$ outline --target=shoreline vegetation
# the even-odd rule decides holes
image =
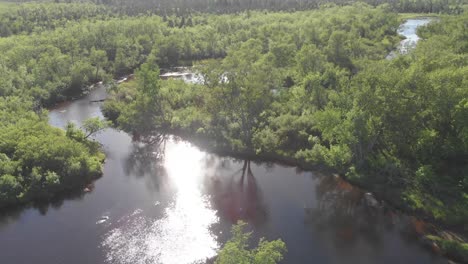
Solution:
[[[256,37],[230,48],[222,61],[207,61],[195,68],[204,76],[204,84],[189,84],[176,80],[160,80],[158,64],[145,62],[136,73],[135,79],[112,89],[103,109],[105,116],[121,129],[142,139],[160,133],[175,134],[209,150],[230,155],[260,157],[272,161],[285,161],[304,168],[322,168],[339,174],[352,183],[371,191],[397,208],[459,233],[461,239],[448,242],[442,238],[428,237],[442,253],[459,261],[466,262],[466,241],[463,237],[467,234],[468,204],[466,158],[468,154],[466,132],[467,64],[467,39],[456,31],[466,16],[442,17],[441,21],[417,30],[423,39],[409,55],[401,56],[389,61],[374,55],[380,53],[363,47],[357,55],[347,43],[354,43],[355,39],[344,30],[342,36],[321,34],[319,25],[312,26],[322,38],[307,40],[298,47],[287,47],[284,40],[276,39],[266,49]],[[371,36],[368,43],[378,43],[390,33],[379,35],[374,32],[383,29],[375,28],[364,34]],[[353,22],[338,21],[336,27],[344,27],[339,23],[346,23],[350,30],[357,27]],[[391,19],[380,23],[381,27],[394,26]],[[362,13],[373,13],[376,9],[360,9]],[[288,33],[280,30],[283,38],[287,39]],[[311,40],[315,45],[306,45]],[[382,53],[389,50],[380,48]]]
[[[39,110],[35,113],[29,100],[17,97],[0,98],[0,209],[12,208],[33,203],[40,203],[52,201],[77,191],[81,191],[94,180],[102,175],[102,166],[105,156],[97,142],[88,140],[84,132],[71,123],[67,127],[65,131],[59,128],[52,127],[48,123],[48,111]],[[91,126],[87,126],[86,132],[98,132]]]
[[[257,162],[271,162],[282,165],[296,167],[302,170],[309,171],[316,171],[326,175],[332,175],[340,178],[364,191],[370,191],[373,197],[377,198],[378,204],[376,209],[398,211],[406,214],[415,217],[417,223],[424,225],[423,231],[417,233],[418,238],[422,246],[436,254],[440,254],[450,259],[464,263],[468,261],[468,245],[466,237],[466,231],[461,227],[448,226],[442,221],[434,219],[425,212],[417,211],[407,205],[402,203],[391,196],[391,193],[384,193],[376,192],[374,187],[363,182],[354,180],[347,177],[343,174],[336,174],[335,170],[323,164],[313,164],[298,160],[293,158],[272,153],[265,153],[259,154],[252,151],[241,152],[226,148],[222,148],[216,147],[213,141],[208,138],[201,137],[194,135],[189,132],[177,130],[158,131],[160,136],[173,136],[189,142],[204,151],[218,155],[222,157],[229,157]],[[155,144],[154,137],[149,137],[147,141],[134,132],[134,140],[141,140],[148,144]]]

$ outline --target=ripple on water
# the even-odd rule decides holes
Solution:
[[[162,263],[167,264],[184,264],[201,262],[215,256],[219,247],[216,236],[210,230],[212,225],[219,222],[216,212],[210,207],[209,197],[201,193],[198,180],[202,172],[201,167],[203,154],[188,144],[180,144],[175,147],[170,147],[166,150],[165,167],[172,182],[177,191],[174,200],[165,210],[162,218],[156,219],[145,215],[145,211],[138,210],[116,222],[117,226],[105,234],[102,245],[105,250],[107,263],[134,264]],[[185,161],[182,167],[180,163],[181,159]]]
[[[155,263],[162,263],[166,264],[177,263],[182,264],[199,262],[215,256],[216,252],[219,247],[215,237],[210,230],[210,226],[217,221],[217,217],[214,211],[207,209],[201,212],[204,216],[199,218],[194,218],[189,215],[191,213],[184,212],[184,208],[176,205],[173,205],[166,209],[165,216],[161,219],[154,220],[147,217],[140,211],[123,222],[122,226],[112,229],[106,234],[102,245],[106,250],[106,259],[107,263],[119,263],[123,264],[130,263],[142,264]],[[203,204],[203,206],[207,204],[207,199],[197,201]]]

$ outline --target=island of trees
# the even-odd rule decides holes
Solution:
[[[101,175],[101,164],[104,159],[104,155],[100,150],[100,145],[96,142],[87,140],[84,132],[71,123],[65,131],[52,127],[48,123],[47,111],[33,111],[34,107],[30,99],[14,96],[0,98],[0,208],[9,207],[30,202],[47,201],[60,195],[79,190]],[[96,127],[88,125],[90,132],[94,132]]]

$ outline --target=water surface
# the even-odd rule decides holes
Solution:
[[[420,38],[417,34],[417,28],[426,25],[435,19],[433,18],[425,17],[423,18],[415,18],[406,20],[403,24],[401,24],[396,33],[406,38],[399,42],[399,44],[397,48],[397,52],[393,51],[388,54],[387,59],[391,59],[397,56],[397,54],[406,54],[415,47]]]
[[[427,25],[429,23],[434,19],[431,18],[419,18],[415,19],[408,19],[405,23],[401,25],[398,31],[399,34],[405,37],[405,39],[401,41],[399,49],[401,53],[407,53],[410,49],[415,47],[417,42],[421,39],[420,38],[417,34],[417,28],[421,26]]]

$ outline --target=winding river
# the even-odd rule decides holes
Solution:
[[[33,263],[38,264],[66,263],[71,264],[95,263],[138,264],[160,263],[169,264],[202,263],[213,257],[228,238],[231,225],[240,219],[246,221],[254,232],[254,238],[281,239],[287,244],[288,250],[284,263],[410,263],[414,264],[447,263],[445,259],[433,254],[418,243],[417,234],[423,232],[424,224],[412,218],[393,211],[378,209],[368,205],[364,192],[335,177],[272,163],[256,163],[207,153],[184,141],[169,137],[158,144],[148,145],[133,141],[128,134],[112,129],[107,129],[93,138],[102,144],[107,156],[103,176],[82,194],[36,208],[27,208],[5,213],[0,218],[0,263],[11,264]],[[99,103],[89,102],[107,97],[105,87],[100,86],[84,98],[60,106],[50,112],[50,124],[63,128],[67,122],[80,123],[87,118],[102,115]]]

